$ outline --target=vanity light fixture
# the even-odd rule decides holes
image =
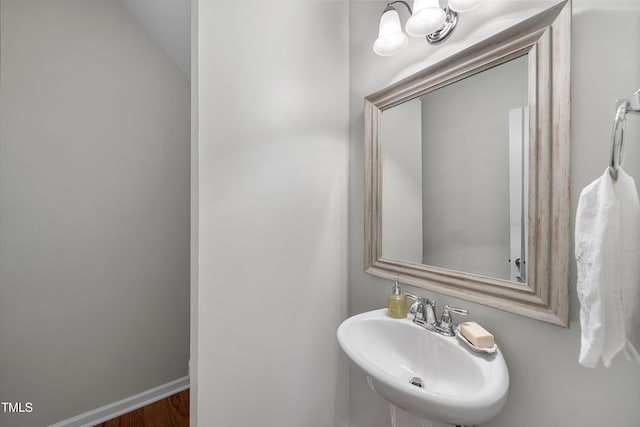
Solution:
[[[373,45],[374,52],[381,56],[391,56],[402,52],[408,44],[407,34],[416,37],[425,36],[429,43],[438,43],[447,38],[457,24],[457,12],[464,12],[472,10],[484,4],[487,0],[448,0],[446,8],[442,10],[439,0],[415,0],[412,9],[407,2],[400,0],[389,2],[381,17],[379,27],[379,34]],[[405,26],[406,34],[402,31],[398,12],[392,5],[402,3],[408,10],[411,15]]]

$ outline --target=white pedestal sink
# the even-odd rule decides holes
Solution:
[[[506,402],[509,385],[508,369],[500,350],[493,354],[477,353],[472,351],[456,337],[446,337],[414,324],[410,318],[394,319],[387,316],[385,308],[350,317],[341,324],[337,332],[338,340],[355,373],[373,389],[391,403],[420,418],[455,425],[474,425],[484,423],[498,414]]]

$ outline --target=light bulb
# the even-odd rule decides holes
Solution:
[[[380,19],[379,32],[378,38],[374,41],[373,49],[375,53],[381,56],[390,56],[402,52],[408,43],[408,37],[401,29],[400,21],[398,13],[393,7],[389,6],[384,12]]]
[[[467,12],[477,8],[483,5],[488,0],[449,0],[448,7],[452,10],[456,12]]]
[[[412,15],[408,20],[405,28],[408,34],[416,37],[425,36],[441,28],[445,21],[446,15],[444,10],[439,7],[439,0],[415,0]]]

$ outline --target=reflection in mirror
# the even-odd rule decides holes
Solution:
[[[402,260],[520,282],[524,282],[526,277],[528,150],[527,86],[528,82],[527,56],[522,56],[383,111],[381,127],[382,186],[382,257]]]

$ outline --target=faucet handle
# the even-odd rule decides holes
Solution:
[[[411,305],[408,311],[410,314],[414,314],[417,312],[421,297],[419,297],[413,294],[405,292],[405,296],[406,295],[408,299],[410,299],[414,301]]]
[[[414,315],[413,322],[422,326],[425,326],[427,321],[429,317],[429,309],[432,305],[429,299],[424,297],[412,295],[408,297],[415,299],[415,302],[410,306],[409,313]]]
[[[409,311],[410,314],[417,314],[415,313],[421,310],[420,306],[424,305],[425,303],[429,303],[429,300],[426,298],[421,296],[417,296],[413,294],[409,293],[405,293],[406,296],[414,301],[411,305]]]
[[[405,292],[405,295],[410,299],[415,300],[413,301],[418,301],[421,297],[415,295],[408,292]]]
[[[451,317],[451,313],[462,315],[467,315],[469,314],[468,310],[453,307],[445,305],[443,309],[443,312],[439,327],[438,328],[439,332],[447,336],[454,336],[453,326],[453,322]]]
[[[469,314],[468,310],[452,307],[446,304],[443,308],[443,317],[446,313],[446,315],[450,315],[450,313],[453,313],[463,315],[467,315]]]

